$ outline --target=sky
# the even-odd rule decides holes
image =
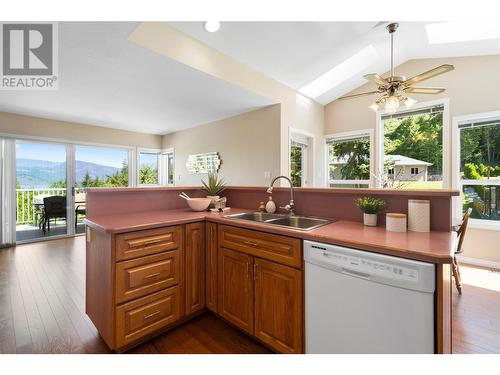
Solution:
[[[107,148],[80,146],[76,146],[75,153],[75,159],[92,163],[120,168],[123,161],[128,159],[128,150],[124,149]],[[37,143],[16,142],[16,157],[19,158],[58,162],[62,162],[66,161],[66,149],[64,145],[55,144]]]

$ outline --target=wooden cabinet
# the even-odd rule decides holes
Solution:
[[[242,252],[251,255],[260,257],[280,263],[298,268],[302,268],[302,241],[299,239],[285,236],[277,235],[235,227],[224,225],[219,225],[219,246]]]
[[[219,246],[217,275],[218,279],[218,314],[239,328],[252,335],[268,346],[281,353],[303,353],[303,290],[302,247],[300,241],[292,238],[227,226],[219,226]]]
[[[122,347],[135,342],[141,338],[158,330],[176,321],[180,318],[180,296],[179,285],[174,287],[158,292],[143,298],[134,300],[125,304],[121,305],[116,308],[116,347]]]
[[[249,255],[223,248],[219,248],[218,260],[218,314],[249,334],[253,334],[253,258]]]
[[[217,224],[208,222],[206,224],[206,305],[208,309],[214,312],[217,312],[217,264],[218,260],[217,253],[218,249],[217,228]]]
[[[256,258],[254,267],[255,275],[255,301],[254,334],[258,339],[282,353],[302,353],[302,337],[303,321],[302,300],[303,296],[302,289],[303,282],[302,277],[302,271],[272,262]]]
[[[186,230],[185,251],[186,269],[185,276],[186,280],[185,285],[185,303],[186,315],[200,310],[205,307],[205,224],[204,222],[196,222],[198,223],[186,224]]]

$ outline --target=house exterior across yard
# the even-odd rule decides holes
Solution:
[[[392,166],[388,170],[388,177],[391,179],[395,179],[399,181],[405,181],[426,182],[428,179],[428,167],[432,165],[432,163],[400,155],[385,155],[384,159],[386,164],[390,164]],[[347,158],[343,158],[341,159],[334,160],[329,164],[333,167],[331,171],[331,179],[342,179],[341,172],[341,168],[347,162]]]

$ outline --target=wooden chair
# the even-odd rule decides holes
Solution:
[[[78,219],[78,215],[86,215],[86,205],[84,204],[78,204],[75,209],[75,230],[77,229]]]
[[[460,295],[462,295],[462,284],[461,279],[460,268],[456,256],[462,253],[463,251],[462,247],[467,227],[469,218],[473,208],[469,208],[464,215],[462,222],[459,226],[454,228],[457,233],[458,243],[457,248],[454,254],[453,265],[453,274],[455,281],[456,287]]]
[[[44,234],[46,233],[46,227],[50,232],[50,219],[65,218],[67,217],[66,198],[65,196],[51,196],[43,198],[44,206],[44,220],[42,229]]]

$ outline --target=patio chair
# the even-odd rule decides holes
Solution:
[[[75,209],[75,229],[77,229],[78,219],[78,215],[86,215],[86,207],[85,203],[81,204],[78,204]]]
[[[458,226],[454,227],[454,229],[457,233],[458,237],[458,244],[454,256],[452,267],[453,276],[455,280],[456,287],[460,295],[462,295],[462,286],[460,269],[459,264],[457,260],[456,255],[461,254],[463,251],[462,245],[464,240],[469,218],[473,209],[469,207],[463,217],[462,223]]]
[[[44,206],[44,212],[43,225],[42,229],[44,234],[46,233],[46,229],[50,232],[50,220],[53,219],[62,218],[67,219],[66,196],[51,196],[43,198]]]

